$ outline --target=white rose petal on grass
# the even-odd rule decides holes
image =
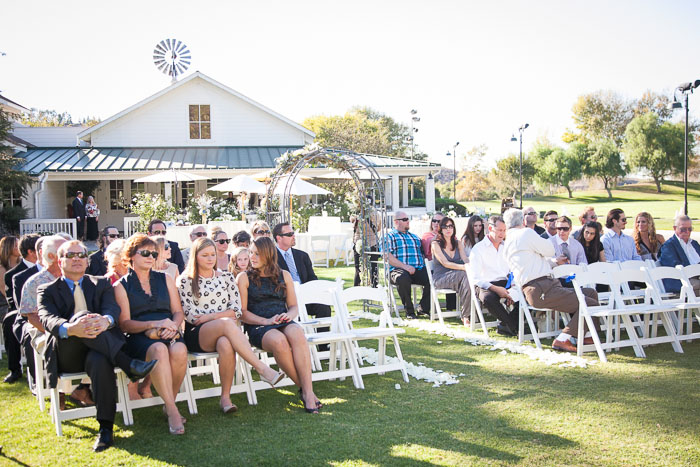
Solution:
[[[437,341],[437,344],[442,344],[442,341]]]
[[[395,388],[396,390],[400,390],[401,388],[400,384],[396,383],[398,384],[395,384]]]

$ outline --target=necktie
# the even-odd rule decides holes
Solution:
[[[288,266],[289,271],[294,281],[299,282],[301,282],[300,279],[299,275],[294,262],[292,254],[291,249],[290,249],[285,252],[285,260]]]
[[[80,284],[76,282],[74,289],[74,301],[75,305],[74,310],[74,314],[76,314],[83,311],[87,311],[87,306],[84,294]]]
[[[569,251],[567,242],[563,242],[561,245],[562,253],[566,256],[569,261],[570,263],[571,261],[571,256],[570,251]]]

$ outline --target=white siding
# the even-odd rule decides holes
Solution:
[[[73,147],[77,146],[77,134],[86,129],[86,126],[73,126],[69,127],[17,127],[13,128],[12,134],[17,137],[22,139],[38,147]]]
[[[214,146],[258,146],[303,145],[309,141],[305,133],[268,113],[209,83],[200,78],[197,78],[91,133],[91,144],[95,147]],[[211,140],[198,139],[194,140],[189,139],[189,104],[207,104],[211,106]]]
[[[69,202],[66,196],[66,182],[62,181],[54,181],[52,182],[46,182],[44,191],[40,194],[39,198],[38,215],[34,216],[31,208],[34,204],[34,194],[39,187],[38,183],[34,185],[28,198],[29,216],[46,219],[59,218],[67,217],[67,205]]]

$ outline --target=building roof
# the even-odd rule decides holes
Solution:
[[[7,112],[19,115],[24,112],[30,110],[25,107],[1,95],[0,96],[0,109],[1,109]]]
[[[42,148],[28,149],[26,153],[21,155],[25,160],[20,169],[35,175],[47,172],[65,173],[151,171],[172,169],[185,170],[230,170],[275,168],[276,164],[275,160],[288,151],[294,151],[301,146],[252,146],[250,147],[158,147],[136,148]],[[366,155],[366,159],[378,168],[420,168],[439,167],[439,164],[377,155]]]
[[[186,77],[166,88],[137,103],[78,134],[78,138],[86,141],[90,140],[90,134],[110,124],[116,120],[147,104],[172,91],[195,79],[201,79],[223,90],[277,118],[314,138],[315,134],[310,130],[289,119],[261,104],[226,86],[198,71]]]

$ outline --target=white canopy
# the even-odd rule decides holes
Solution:
[[[262,194],[266,193],[266,186],[262,183],[247,175],[238,175],[238,176],[216,185],[208,189],[208,191],[228,192],[227,191],[238,193],[255,193]]]
[[[151,175],[135,179],[134,182],[139,183],[167,183],[172,182],[179,183],[187,181],[205,180],[209,178],[204,176],[181,171],[171,170],[165,170]]]
[[[307,182],[297,177],[293,183],[289,194],[298,196],[303,195],[321,195],[330,194],[330,192],[322,188]],[[274,194],[283,195],[289,178],[287,177],[281,177],[279,180],[275,189]]]
[[[331,172],[315,175],[314,174],[314,178],[319,179],[325,179],[346,180],[353,179],[349,172],[345,171],[333,171]],[[355,171],[358,176],[361,180],[370,180],[373,178],[371,172],[367,169],[363,169]],[[378,174],[380,179],[385,180],[391,178],[388,176]]]

